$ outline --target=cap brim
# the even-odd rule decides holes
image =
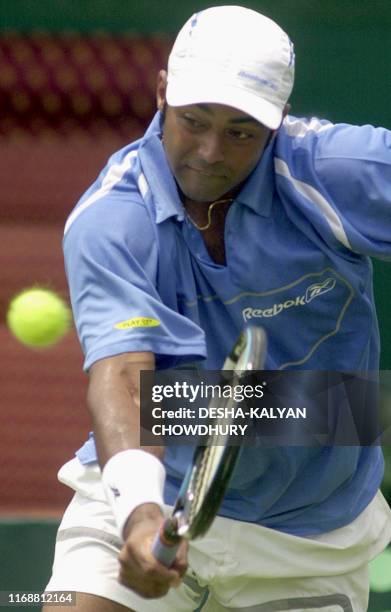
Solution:
[[[187,83],[181,79],[180,86],[177,86],[175,79],[171,78],[167,85],[166,95],[167,103],[171,106],[184,106],[193,104],[214,103],[232,107],[249,115],[268,128],[274,130],[280,126],[282,121],[282,111],[270,102],[250,92],[224,84],[218,83],[197,83],[193,80]]]

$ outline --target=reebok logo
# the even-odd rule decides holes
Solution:
[[[333,289],[336,283],[335,279],[331,278],[327,278],[326,280],[320,283],[313,284],[307,289],[306,294],[306,303],[308,303],[317,297]]]
[[[306,290],[304,295],[299,296],[292,298],[280,303],[274,304],[270,307],[265,309],[255,309],[250,307],[243,309],[242,313],[245,323],[253,318],[269,318],[279,315],[284,310],[294,307],[305,306],[305,305],[321,295],[331,290],[335,287],[336,283],[335,279],[331,278],[327,278],[326,280],[321,282],[310,285]]]

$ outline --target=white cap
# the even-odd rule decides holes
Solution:
[[[253,10],[238,6],[221,6],[210,8],[195,14],[187,21],[178,34],[168,60],[168,79],[166,95],[168,104],[172,106],[180,106],[203,103],[217,103],[233,107],[246,113],[271,129],[277,129],[281,123],[283,110],[293,88],[294,76],[294,54],[293,45],[286,33],[272,20]]]

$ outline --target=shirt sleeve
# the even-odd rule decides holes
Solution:
[[[376,128],[370,125],[356,126],[345,124],[333,124],[315,119],[307,120],[298,120],[291,118],[283,131],[282,144],[277,148],[276,171],[282,193],[305,215],[322,238],[334,248],[351,252],[359,255],[376,257],[387,260],[391,260],[391,132],[383,128]]]
[[[339,215],[352,250],[357,253],[391,260],[391,132],[382,128],[375,128],[369,125],[360,127],[340,124],[332,133],[332,142],[328,142],[327,133],[316,154],[315,167],[318,175]]]
[[[121,188],[95,201],[78,216],[66,233],[64,240],[65,265],[76,327],[85,356],[84,370],[88,370],[95,361],[126,352],[151,351],[156,355],[157,367],[173,367],[181,363],[205,357],[205,340],[203,331],[194,323],[165,305],[160,297],[156,287],[156,278],[159,254],[153,223],[143,201],[129,201],[129,195]]]

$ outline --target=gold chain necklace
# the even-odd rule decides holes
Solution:
[[[210,204],[208,208],[208,219],[206,225],[201,226],[196,223],[192,218],[186,210],[186,213],[188,218],[195,228],[199,230],[200,231],[204,231],[210,228],[212,223],[212,221],[211,214],[214,207],[218,204],[227,203],[227,202],[231,202],[235,199],[233,198],[228,198],[224,199],[218,200]]]

